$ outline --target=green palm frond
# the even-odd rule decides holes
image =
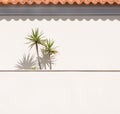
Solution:
[[[32,32],[30,36],[29,34],[26,38],[29,42],[26,43],[30,45],[29,46],[31,49],[35,44],[39,44],[44,45],[45,39],[42,38],[44,38],[44,34],[42,33],[43,32],[39,33],[39,29],[38,28],[34,30],[32,28]]]
[[[53,47],[54,45],[54,41],[49,39],[48,39],[45,44],[45,52],[49,53],[50,55],[58,53],[57,52],[57,51],[55,47]]]
[[[51,53],[54,54],[58,53],[57,52],[57,50],[53,49],[51,49]]]

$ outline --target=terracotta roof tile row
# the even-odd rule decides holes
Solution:
[[[45,5],[50,4],[55,4],[53,5],[62,4],[74,4],[75,3],[79,5],[84,4],[88,5],[89,4],[95,4],[93,5],[100,4],[107,4],[105,3],[112,4],[120,4],[120,0],[0,0],[0,4],[30,4],[28,5],[35,4],[39,4],[37,5],[42,4],[47,4]]]

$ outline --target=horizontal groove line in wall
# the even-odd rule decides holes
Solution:
[[[60,73],[65,72],[120,72],[120,70],[0,70],[0,72],[62,72]]]

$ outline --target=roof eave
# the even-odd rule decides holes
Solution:
[[[88,5],[90,6],[84,5],[80,5],[82,6],[76,5],[48,5],[49,6],[45,5],[30,5],[32,6],[26,5],[19,5],[21,6],[15,5],[6,5],[8,6],[2,5],[4,6],[0,6],[0,16],[9,16],[7,15],[16,16],[16,15],[23,16],[39,16],[37,15],[42,16],[72,16],[89,15],[120,15],[120,6],[116,5]]]

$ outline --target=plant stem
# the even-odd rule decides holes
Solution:
[[[36,47],[37,57],[39,68],[39,69],[43,69],[41,67],[40,59],[39,58],[41,57],[39,57],[38,44],[36,42]]]
[[[51,58],[50,53],[49,51],[49,58],[50,70],[52,70]]]

